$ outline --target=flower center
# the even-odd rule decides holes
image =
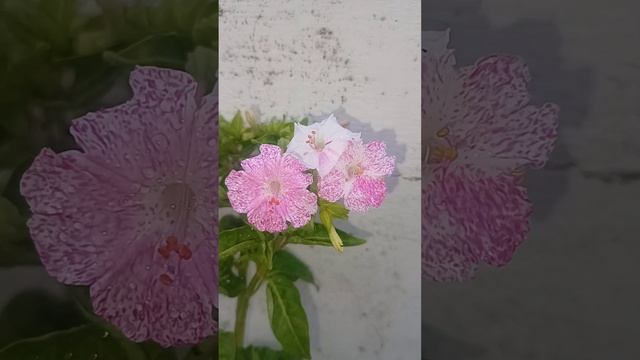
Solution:
[[[436,132],[436,138],[432,140],[427,142],[427,149],[426,158],[428,164],[432,164],[441,163],[447,161],[454,161],[458,157],[458,153],[456,148],[450,145],[449,141],[446,140],[446,138],[449,133],[449,129],[445,126]]]
[[[325,143],[324,139],[314,130],[313,129],[305,142],[313,149],[317,151],[322,151],[326,145],[328,145],[331,141]]]
[[[167,185],[161,194],[162,207],[170,214],[174,214],[175,216],[186,215],[193,209],[195,202],[195,194],[189,185],[180,182],[176,182]]]
[[[169,235],[157,250],[161,257],[167,261],[166,271],[159,276],[160,283],[167,286],[173,283],[180,261],[190,260],[192,256],[192,251],[188,243],[185,242],[187,225],[189,216],[195,205],[195,195],[190,186],[184,183],[176,182],[167,185],[161,193],[161,203],[162,209],[169,220],[169,224],[173,227]]]
[[[364,172],[364,168],[359,164],[351,164],[347,169],[347,178],[350,180],[358,176],[361,176]]]
[[[274,180],[269,182],[268,187],[270,194],[271,192],[271,197],[269,201],[269,204],[274,205],[279,205],[280,203],[279,198],[281,195],[281,184],[278,180]]]

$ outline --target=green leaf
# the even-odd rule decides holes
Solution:
[[[316,224],[311,232],[305,228],[293,231],[289,234],[288,242],[292,244],[314,245],[327,246],[333,246],[327,231],[322,224]],[[356,246],[366,243],[366,241],[341,230],[335,229],[341,238],[345,247]]]
[[[203,360],[218,359],[219,348],[218,350],[219,336],[211,336],[199,344],[192,347],[186,355],[182,360]]]
[[[25,222],[14,204],[4,197],[0,197],[0,266],[36,265],[40,263],[38,255],[32,243],[28,237],[28,233]]]
[[[145,354],[137,345],[124,343],[99,326],[93,325],[84,325],[72,329],[50,333],[44,336],[18,341],[0,350],[0,358],[4,360],[25,360],[29,359],[48,360],[73,359],[111,359],[134,360],[145,359]]]
[[[220,331],[218,338],[219,345],[218,356],[219,360],[236,360],[236,347],[234,335],[233,333],[226,331]]]
[[[301,356],[306,359],[310,359],[309,330],[306,314],[301,302],[299,293],[293,282],[287,278],[282,276],[273,276],[268,279],[267,288],[267,303],[269,319],[273,333],[280,343],[285,351],[293,355]]]
[[[219,236],[219,251],[218,253],[219,261],[222,261],[232,257],[237,253],[243,251],[254,249],[262,245],[262,241],[259,234],[254,230],[247,225],[227,230],[220,231]]]
[[[269,275],[270,276],[285,276],[294,282],[299,279],[315,285],[317,286],[314,280],[313,274],[307,265],[290,252],[285,250],[280,250],[275,253],[273,257],[273,267]]]
[[[75,16],[76,6],[76,0],[6,0],[0,3],[3,20],[7,22],[7,29],[19,42],[44,49],[50,49],[59,54],[66,53],[71,47],[71,37],[73,20]]]
[[[200,46],[197,46],[195,50],[188,54],[187,58],[187,62],[184,69],[193,76],[203,89],[205,93],[209,93],[213,88],[216,82],[218,63],[218,53],[211,49]]]
[[[147,65],[162,66],[177,69],[184,69],[184,65],[187,59],[187,54],[191,49],[189,43],[183,37],[176,34],[161,34],[147,37],[117,52],[111,51],[104,52],[103,57],[109,63],[117,65]]]
[[[82,325],[86,320],[73,301],[62,300],[43,289],[30,289],[21,292],[11,298],[3,308],[0,314],[0,349],[17,340],[45,335],[53,331],[64,330]]]
[[[347,219],[349,214],[349,210],[345,208],[342,204],[335,202],[330,202],[323,199],[320,199],[319,203],[320,211],[324,211],[333,218],[342,219]]]
[[[246,287],[246,277],[239,275],[234,272],[234,263],[232,257],[227,259],[219,262],[219,284],[220,292],[225,295],[229,297],[237,297]]]
[[[241,227],[245,225],[245,222],[239,216],[233,215],[226,215],[221,218],[219,222],[219,226],[220,230],[227,230],[236,228]]]
[[[265,347],[259,347],[249,346],[249,347],[242,349],[238,357],[238,360],[300,360],[301,358],[297,356],[292,355],[283,351],[273,349]]]
[[[138,344],[142,350],[146,355],[145,359],[150,360],[178,360],[176,352],[174,348],[164,348],[156,343],[151,341],[146,342]]]

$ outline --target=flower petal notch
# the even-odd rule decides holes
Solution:
[[[426,148],[422,171],[423,212],[422,233],[422,276],[437,281],[461,281],[472,277],[480,263],[501,267],[510,261],[519,245],[526,239],[532,207],[521,179],[527,169],[538,169],[545,165],[557,137],[558,108],[555,104],[531,105],[527,88],[530,78],[527,68],[522,59],[511,55],[492,55],[481,58],[472,66],[456,67],[453,50],[448,48],[449,30],[423,33],[422,82],[422,104],[423,144]]]
[[[196,95],[197,83],[185,72],[153,67],[136,67],[129,76],[134,98],[121,105],[91,113],[73,121],[71,132],[81,150],[67,151],[57,154],[48,149],[43,149],[21,179],[21,190],[34,214],[27,224],[42,261],[49,274],[65,284],[89,286],[94,312],[117,327],[130,339],[137,342],[152,340],[164,346],[194,344],[215,333],[217,328],[213,315],[218,293],[217,266],[217,148],[218,105],[216,91],[203,97]]]
[[[289,154],[282,154],[281,148],[275,145],[263,144],[260,148],[260,154],[241,162],[243,170],[238,171],[232,170],[225,180],[232,208],[239,213],[246,213],[248,220],[257,230],[273,233],[285,231],[290,223],[295,228],[301,227],[308,223],[317,210],[317,196],[307,189],[313,181],[313,175],[306,173],[307,168],[296,158]]]

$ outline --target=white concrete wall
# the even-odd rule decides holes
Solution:
[[[295,248],[296,252],[311,266],[320,286],[319,293],[312,286],[302,285],[303,300],[310,319],[312,353],[315,359],[418,359],[420,351],[420,24],[420,2],[415,0],[400,2],[377,0],[342,0],[311,2],[302,0],[240,1],[222,0],[220,23],[220,103],[222,115],[231,116],[237,111],[258,107],[264,117],[287,115],[297,116],[326,114],[340,108],[337,118],[350,121],[352,128],[362,130],[365,140],[380,138],[388,142],[390,151],[399,159],[397,170],[390,182],[392,190],[382,208],[352,217],[352,224],[366,233],[368,244],[362,247],[347,249],[342,256],[327,248]],[[268,325],[264,292],[254,298],[248,321],[247,343],[278,346]],[[231,330],[235,301],[221,298],[220,315],[222,327]]]

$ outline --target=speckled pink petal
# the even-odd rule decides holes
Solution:
[[[110,173],[86,160],[80,152],[72,151],[57,155],[48,149],[43,149],[21,179],[21,191],[34,214],[28,222],[30,232],[45,268],[53,277],[66,284],[87,285],[116,262],[107,254],[117,252],[119,247],[126,245],[126,239],[119,237],[124,234],[132,237],[137,236],[134,222],[137,218],[133,198],[137,189],[132,185],[117,178],[112,178]]]
[[[345,196],[344,201],[345,206],[347,209],[359,212],[363,212],[371,208],[379,208],[386,196],[386,187],[384,179],[376,179],[362,176],[355,179],[351,191]]]
[[[264,175],[268,174],[270,171],[269,165],[275,163],[279,162],[281,157],[282,151],[279,146],[275,145],[267,144],[262,144],[260,147],[260,153],[253,157],[243,160],[241,163],[243,169],[257,175],[263,174]]]
[[[395,158],[386,154],[386,144],[380,141],[373,141],[366,144],[364,154],[363,166],[365,170],[364,174],[369,177],[382,177],[392,174],[395,164]]]
[[[258,203],[264,200],[261,190],[262,184],[258,178],[245,171],[240,171],[232,170],[224,181],[228,189],[227,195],[234,210],[241,213],[246,213],[257,206]]]
[[[507,171],[520,167],[540,168],[544,166],[553,148],[557,135],[557,128],[558,106],[546,103],[543,107],[527,106],[503,118],[497,118],[490,124],[477,128],[464,140],[467,147],[464,152],[460,155],[459,164],[472,164],[492,172]]]
[[[258,205],[249,211],[247,215],[249,223],[255,226],[257,230],[273,233],[281,232],[287,230],[287,225],[285,216],[286,206],[282,204],[278,206],[272,206],[266,202],[262,202]]]
[[[510,261],[518,245],[524,241],[529,228],[528,218],[531,212],[531,205],[527,198],[525,189],[511,175],[501,175],[478,178],[467,175],[462,167],[445,172],[435,171],[431,182],[425,185],[423,197],[423,274],[438,281],[464,280],[472,276],[478,263],[482,261],[490,265],[501,266]]]
[[[345,176],[342,169],[335,169],[326,176],[319,179],[318,186],[318,196],[321,198],[331,202],[335,202],[339,200],[343,197],[344,193],[345,183]]]
[[[504,55],[496,55],[479,60],[475,66],[461,71],[466,74],[461,95],[465,100],[465,120],[448,125],[449,134],[447,138],[459,151],[461,163],[474,163],[478,166],[496,172],[527,166],[538,168],[543,166],[547,159],[557,136],[557,121],[558,109],[556,105],[546,104],[540,108],[528,105],[529,97],[526,86],[529,80],[528,72],[522,60],[516,57]]]
[[[286,220],[290,222],[294,228],[298,228],[307,224],[317,211],[317,199],[316,195],[310,192],[306,189],[297,189],[290,191],[285,194],[284,201],[285,208],[284,211]]]
[[[215,323],[212,319],[212,307],[214,301],[211,297],[211,292],[203,281],[210,280],[211,271],[203,274],[192,259],[179,264],[179,274],[172,278],[171,284],[164,284],[159,276],[165,269],[164,259],[158,259],[156,247],[151,245],[153,241],[145,241],[143,246],[129,251],[136,253],[122,266],[99,280],[90,287],[94,311],[109,322],[117,327],[130,339],[137,342],[151,339],[164,346],[194,344],[215,332]],[[211,254],[211,249],[193,248],[196,254]],[[205,242],[201,242],[201,246],[207,246]]]
[[[136,67],[130,77],[130,84],[133,90],[133,98],[121,105],[91,113],[73,121],[70,131],[80,146],[91,160],[127,179],[144,184],[148,184],[168,176],[176,176],[185,171],[191,135],[184,127],[192,125],[192,119],[196,108],[195,97],[197,85],[188,74],[174,70],[149,67]]]

